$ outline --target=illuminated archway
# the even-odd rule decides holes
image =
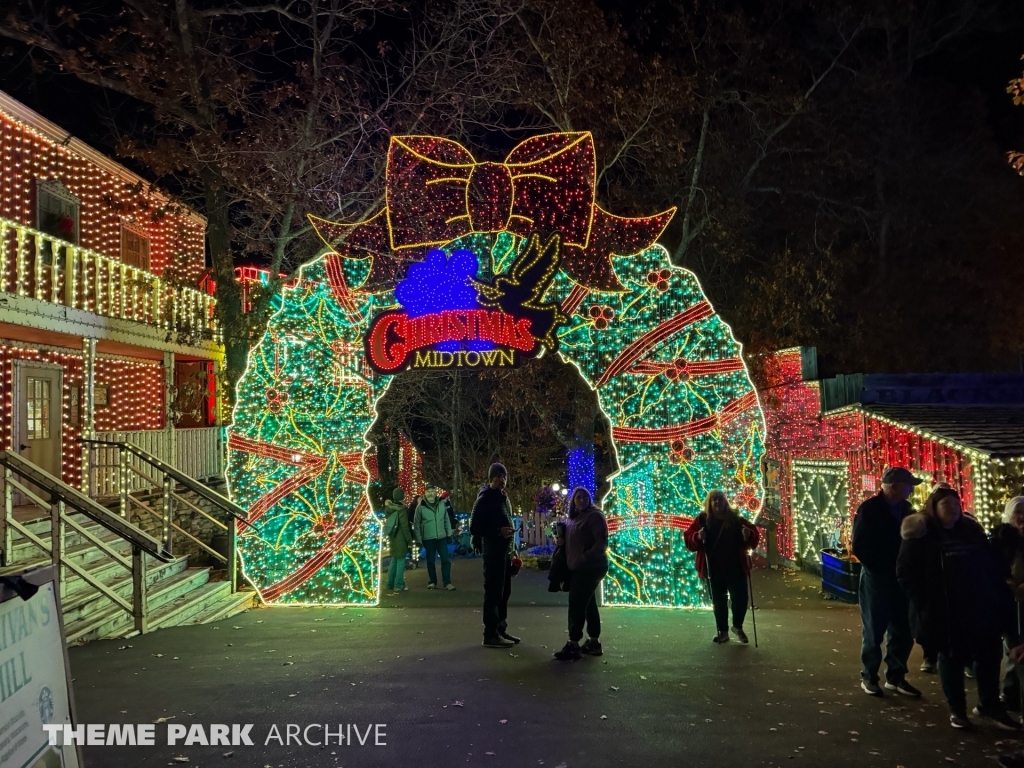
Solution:
[[[730,328],[714,313],[693,273],[671,266],[666,250],[654,244],[674,211],[647,218],[617,218],[594,205],[594,153],[590,133],[543,135],[523,142],[501,163],[478,163],[456,142],[428,137],[394,138],[389,152],[386,207],[371,219],[352,226],[311,219],[331,251],[305,266],[249,358],[228,439],[231,497],[249,511],[249,524],[238,532],[245,573],[269,603],[375,604],[379,597],[381,522],[368,506],[364,435],[374,417],[374,406],[395,374],[408,367],[513,365],[522,354],[558,354],[575,365],[597,391],[601,408],[610,421],[620,468],[604,503],[609,522],[611,567],[603,589],[606,604],[682,607],[704,604],[704,596],[681,535],[709,490],[719,488],[750,518],[760,509],[764,425],[757,397]],[[570,481],[593,471],[585,449],[570,459]]]

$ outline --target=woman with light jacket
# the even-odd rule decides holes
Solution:
[[[572,492],[569,521],[566,527],[564,548],[568,567],[570,571],[568,617],[569,639],[564,648],[553,655],[560,660],[576,660],[585,655],[601,656],[603,651],[599,640],[601,629],[597,598],[597,591],[608,570],[608,528],[603,513],[593,503],[590,492],[586,488],[578,487]],[[581,647],[580,642],[586,624],[588,639]]]

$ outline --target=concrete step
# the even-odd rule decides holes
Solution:
[[[108,602],[108,607],[102,610],[98,610],[83,618],[65,625],[67,643],[82,643],[97,638],[122,636],[134,630],[134,619],[121,608]],[[147,591],[151,628],[153,624],[154,615],[161,607],[190,592],[198,589],[208,582],[210,568],[190,568],[150,586]]]

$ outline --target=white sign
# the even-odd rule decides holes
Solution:
[[[79,768],[75,746],[50,746],[43,725],[50,723],[71,723],[63,638],[61,634],[53,582],[46,582],[30,600],[15,598],[0,603],[0,768]]]

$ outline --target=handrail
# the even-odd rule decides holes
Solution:
[[[163,544],[166,550],[171,551],[175,532],[182,534],[215,559],[225,563],[232,592],[238,591],[238,572],[236,560],[236,540],[238,523],[249,525],[246,511],[235,503],[193,478],[129,441],[114,441],[95,438],[78,438],[83,445],[116,447],[119,452],[118,481],[121,517],[130,518],[132,502],[162,521]],[[173,516],[176,502],[180,502],[227,531],[228,543],[226,555],[221,554],[176,524]],[[162,514],[152,510],[129,492],[128,472],[133,472],[158,487],[162,486]],[[225,526],[211,514],[185,499],[174,491],[173,480],[215,506],[214,512],[220,512],[229,519]],[[149,465],[162,476],[160,481],[127,461],[129,454]]]
[[[163,562],[169,562],[175,558],[164,549],[158,540],[132,525],[126,520],[108,510],[80,491],[65,483],[13,451],[8,450],[0,453],[0,466],[4,466],[46,491],[54,501],[60,501],[78,511],[143,551]]]
[[[248,524],[248,516],[245,510],[230,500],[210,488],[204,484],[181,472],[152,454],[127,441],[111,441],[92,438],[79,438],[79,442],[122,448],[128,451],[140,459],[216,506],[229,515],[242,522]]]
[[[147,554],[162,562],[172,562],[175,558],[159,541],[103,507],[87,496],[11,450],[0,452],[0,464],[3,468],[3,503],[0,507],[0,566],[10,567],[14,552],[13,533],[17,532],[23,540],[44,553],[58,570],[60,589],[64,591],[67,573],[72,573],[132,618],[136,632],[145,633],[149,628],[149,607],[147,591]],[[127,599],[119,593],[119,587],[109,584],[67,554],[68,528],[83,537],[131,575],[131,598]],[[14,503],[15,491],[42,508],[49,509],[50,529],[49,542],[43,539],[14,517]],[[131,560],[127,559],[68,514],[69,507],[97,523],[131,545]],[[50,496],[49,503],[36,493],[29,485]]]

